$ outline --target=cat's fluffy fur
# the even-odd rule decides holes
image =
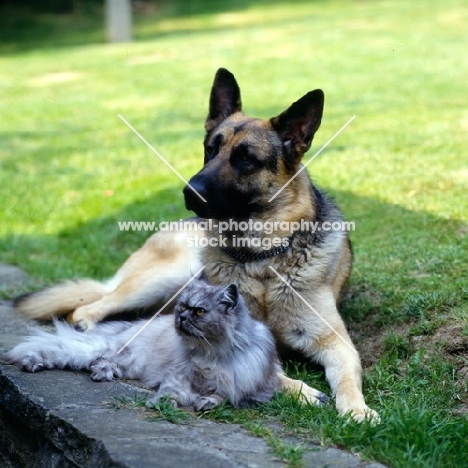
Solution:
[[[268,328],[251,317],[234,283],[225,288],[212,286],[197,280],[182,292],[175,308],[175,315],[160,316],[152,321],[125,322],[119,321],[99,324],[96,329],[85,333],[77,331],[67,324],[55,321],[56,335],[39,330],[2,357],[9,363],[21,365],[27,371],[34,372],[44,369],[65,368],[90,370],[92,380],[102,381],[122,377],[141,380],[150,387],[156,389],[156,396],[149,401],[150,406],[166,394],[179,405],[186,407],[192,406],[197,411],[209,409],[226,399],[235,407],[248,407],[258,402],[269,401],[279,386],[278,373],[282,373],[276,353],[274,340]],[[118,354],[118,352],[146,323],[146,328]]]

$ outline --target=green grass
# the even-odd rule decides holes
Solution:
[[[214,71],[222,65],[234,72],[241,86],[245,113],[264,118],[274,116],[312,88],[324,88],[326,98],[325,115],[310,155],[329,139],[353,114],[357,119],[308,167],[315,182],[332,194],[356,229],[352,234],[355,262],[349,290],[341,308],[366,367],[364,389],[368,402],[382,414],[383,423],[376,427],[350,423],[338,418],[332,405],[322,408],[302,407],[290,397],[280,396],[264,408],[245,413],[224,408],[220,413],[230,422],[282,421],[286,431],[304,440],[340,446],[395,467],[463,466],[467,458],[467,381],[459,371],[468,365],[468,162],[466,156],[468,121],[466,6],[462,0],[408,2],[389,0],[374,2],[327,1],[255,2],[161,2],[159,8],[135,16],[135,43],[116,45],[104,44],[99,10],[56,16],[15,12],[0,16],[0,100],[2,107],[0,142],[0,262],[20,264],[40,286],[64,278],[81,276],[108,277],[147,236],[144,232],[119,232],[116,222],[128,220],[161,221],[188,216],[181,197],[182,182],[118,119],[120,113],[188,179],[201,167],[203,128]],[[289,371],[328,393],[321,371],[292,365]]]

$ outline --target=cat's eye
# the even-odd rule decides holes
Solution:
[[[199,308],[195,309],[195,313],[198,317],[202,317],[206,313],[205,309],[201,308]]]
[[[180,305],[179,303],[179,308],[181,311],[185,311],[187,308],[187,306],[185,304],[181,303]]]

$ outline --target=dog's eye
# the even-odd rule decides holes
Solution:
[[[253,157],[250,153],[248,148],[245,144],[241,144],[233,150],[231,157],[231,161],[235,164],[236,163],[250,163],[253,161]]]
[[[199,317],[202,317],[206,313],[205,309],[201,308],[197,308],[194,310],[195,314]]]
[[[185,304],[181,303],[180,305],[179,303],[179,308],[181,311],[185,311],[187,308],[187,306]]]
[[[205,140],[204,159],[205,164],[212,160],[212,159],[216,157],[223,142],[223,136],[222,134],[218,134],[211,139],[210,143],[208,143],[208,140]]]
[[[215,155],[216,151],[214,145],[209,145],[205,147],[205,159],[208,160],[212,159]]]

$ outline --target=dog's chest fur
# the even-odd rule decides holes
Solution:
[[[341,240],[338,236],[333,242],[327,242],[318,247],[293,248],[293,251],[286,252],[267,260],[241,263],[231,258],[225,253],[216,248],[206,248],[202,253],[202,259],[207,277],[211,283],[223,285],[232,282],[236,282],[253,317],[266,322],[280,341],[285,332],[300,327],[304,319],[304,304],[303,299],[313,304],[315,300],[314,295],[327,277],[333,274],[333,265],[337,263],[334,257],[338,252],[338,245]],[[294,290],[290,289],[278,276],[277,273],[289,283]],[[300,294],[302,300],[296,292]]]

